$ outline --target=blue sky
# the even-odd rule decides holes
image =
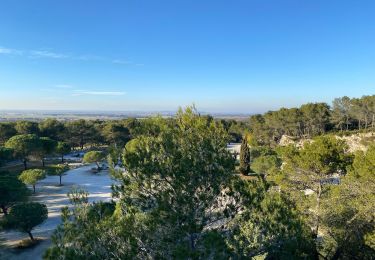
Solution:
[[[149,0],[126,0],[116,1],[82,0],[46,1],[36,0],[1,0],[0,5],[0,109],[127,110],[174,110],[179,106],[195,103],[198,109],[210,112],[237,112],[248,113],[261,112],[283,106],[290,107],[313,101],[330,101],[335,97],[346,95],[355,96],[375,94],[375,1],[319,0],[309,1],[293,0],[224,0]]]

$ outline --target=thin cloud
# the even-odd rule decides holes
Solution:
[[[6,54],[10,55],[14,54],[17,55],[21,55],[23,52],[19,50],[13,49],[8,48],[0,47],[0,54]]]
[[[47,51],[31,51],[30,54],[32,57],[47,58],[62,59],[69,58],[69,56],[64,54],[58,53]]]
[[[92,55],[82,55],[78,56],[73,56],[72,59],[84,61],[106,61],[106,59],[100,56]]]
[[[56,85],[55,88],[66,89],[72,89],[73,87],[73,86],[65,84],[58,84],[60,85]]]
[[[132,61],[128,60],[120,59],[112,59],[108,57],[104,57],[93,55],[76,55],[57,52],[46,50],[21,50],[9,48],[1,47],[0,45],[0,55],[16,55],[25,56],[31,59],[39,58],[58,59],[64,59],[82,61],[95,61],[99,62],[116,64],[123,65],[143,66],[144,64],[140,63],[136,63]]]
[[[118,91],[77,91],[71,95],[74,96],[80,96],[87,95],[104,96],[122,96],[126,94],[126,92]]]
[[[112,63],[116,64],[120,64],[127,65],[134,63],[133,62],[125,60],[112,60]]]

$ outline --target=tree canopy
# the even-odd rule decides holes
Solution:
[[[15,228],[22,232],[26,232],[29,236],[31,240],[35,240],[31,232],[34,227],[44,222],[48,217],[48,211],[46,205],[35,202],[27,202],[25,203],[20,203],[14,206],[7,217],[7,223],[8,227]]]
[[[61,154],[61,161],[63,164],[64,160],[64,155],[70,152],[71,151],[71,147],[68,143],[64,142],[58,142],[56,147],[56,151],[60,156]]]
[[[48,171],[47,169],[47,174],[50,175],[55,176],[59,176],[59,184],[61,187],[62,183],[62,177],[65,173],[65,172],[69,170],[69,166],[65,164],[56,164],[58,165],[49,166]]]
[[[31,134],[26,134],[22,135],[17,135],[12,137],[5,143],[5,147],[13,149],[14,153],[15,156],[20,158],[23,160],[24,164],[24,168],[27,169],[27,158],[32,154],[37,152],[40,148],[40,141],[37,135]]]
[[[90,151],[86,153],[83,158],[83,162],[88,163],[94,163],[96,164],[98,169],[100,169],[99,163],[104,157],[104,156],[103,152],[99,151]]]
[[[58,143],[54,140],[48,137],[42,137],[40,138],[39,139],[39,148],[36,152],[36,154],[42,162],[42,165],[44,168],[45,164],[45,159],[44,161],[45,156],[46,156],[53,153],[55,151],[57,144]]]
[[[123,162],[126,172],[112,169],[112,176],[118,181],[113,187],[113,194],[116,199],[116,207],[110,204],[100,205],[74,202],[75,207],[63,209],[63,223],[56,231],[52,239],[54,244],[45,254],[46,259],[67,256],[74,258],[119,259],[239,259],[262,254],[291,256],[298,258],[311,256],[313,242],[310,229],[302,222],[293,204],[283,197],[268,191],[268,185],[262,178],[252,181],[241,180],[235,173],[235,160],[226,148],[227,143],[230,139],[228,133],[220,122],[199,115],[194,108],[179,111],[175,120],[167,120],[159,117],[145,120],[142,124],[136,137],[127,143],[122,154]],[[249,245],[247,241],[256,241]]]
[[[35,194],[35,186],[38,181],[43,179],[46,177],[46,173],[45,170],[37,169],[28,169],[30,170],[25,170],[20,174],[19,179],[26,184],[34,186],[33,187],[33,191]]]
[[[0,207],[5,215],[8,213],[8,209],[14,205],[19,202],[23,202],[27,200],[30,193],[25,184],[21,181],[15,175],[5,172],[0,172]]]

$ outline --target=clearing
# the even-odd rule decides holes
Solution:
[[[48,219],[43,223],[35,228],[32,232],[35,238],[40,238],[44,240],[33,248],[21,250],[11,249],[5,251],[5,255],[6,259],[42,259],[43,252],[51,245],[50,237],[54,230],[61,222],[61,208],[70,204],[67,194],[73,185],[78,185],[86,189],[89,193],[89,202],[100,201],[111,201],[111,185],[114,181],[110,177],[108,171],[104,170],[99,173],[92,173],[91,169],[94,165],[88,165],[82,167],[70,170],[62,178],[62,182],[63,186],[59,186],[59,176],[47,176],[47,178],[39,182],[36,186],[36,194],[31,197],[31,200],[46,204],[48,208]],[[0,238],[5,246],[9,247],[13,247],[18,244],[21,240],[29,238],[27,234],[15,231],[7,231],[5,232],[0,232]],[[5,256],[0,253],[0,258]]]

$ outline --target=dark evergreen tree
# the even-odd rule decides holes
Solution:
[[[248,175],[250,171],[250,152],[246,137],[244,137],[241,145],[240,156],[240,167],[239,169],[241,174],[246,175]]]

